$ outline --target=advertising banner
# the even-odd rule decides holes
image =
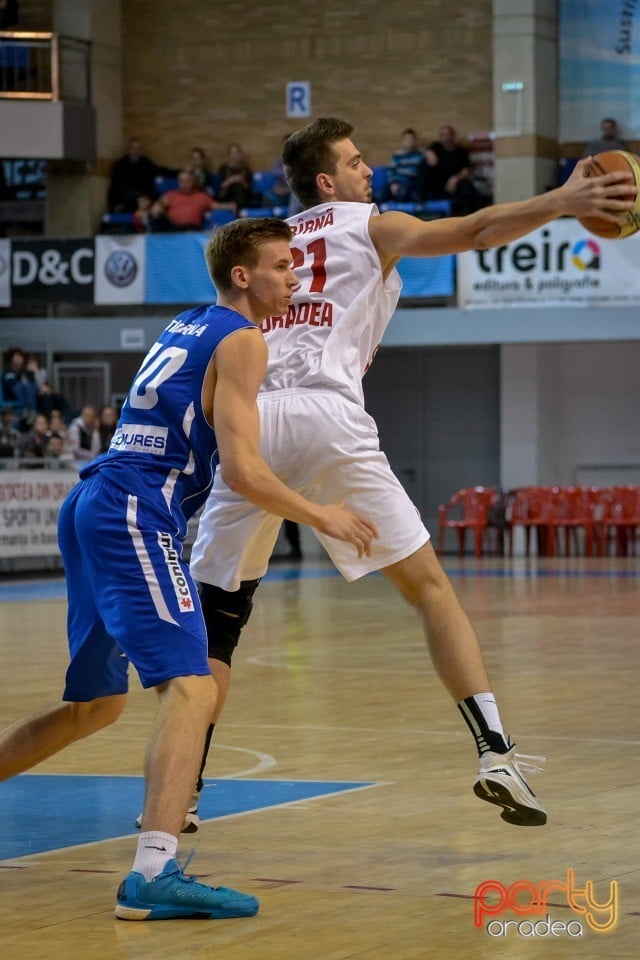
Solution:
[[[22,470],[0,471],[0,558],[54,556],[59,553],[57,538],[57,524],[59,508],[67,494],[77,482],[76,471]]]
[[[205,263],[204,250],[210,234],[204,232],[119,236],[103,235],[88,239],[0,240],[0,308],[18,303],[71,301],[100,304],[173,304],[186,305],[214,302],[216,294]],[[455,257],[404,258],[397,267],[403,283],[402,298],[428,299],[452,296],[455,290]]]
[[[9,306],[11,302],[10,281],[10,257],[11,251],[9,239],[0,239],[0,307]]]
[[[178,234],[151,234],[146,237],[146,273],[145,302],[154,303],[192,304],[214,302],[215,298],[215,291],[208,273],[204,257],[204,249],[209,238],[208,234],[195,232]]]
[[[134,304],[145,303],[146,240],[145,235],[131,236],[111,236],[99,235],[95,241],[95,304]]]
[[[638,92],[640,88],[640,1],[630,0],[560,0],[560,62],[559,81],[560,103],[560,139],[565,142],[588,141],[599,137],[600,119],[611,117],[618,121],[623,139],[640,139],[640,112],[638,108]]]
[[[146,269],[146,303],[183,303],[214,302],[215,292],[207,271],[203,253],[208,237],[206,233],[153,235],[147,236]],[[404,258],[397,267],[403,282],[402,298],[431,298],[452,296],[455,289],[455,258],[451,256],[430,258]]]
[[[52,301],[94,302],[94,239],[56,239],[49,238],[42,240],[11,240],[11,302]]]
[[[604,240],[590,234],[574,219],[562,219],[536,231],[517,241],[491,250],[472,251],[458,256],[458,304],[463,309],[492,309],[517,306],[538,307],[556,306],[587,307],[627,306],[640,304],[640,234],[621,240]]]

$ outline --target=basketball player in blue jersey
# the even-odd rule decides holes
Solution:
[[[218,459],[228,487],[281,517],[317,527],[325,535],[347,541],[358,555],[368,553],[377,531],[371,522],[338,504],[319,506],[288,489],[269,469],[259,453],[259,417],[255,398],[266,368],[267,349],[258,326],[266,316],[286,311],[297,281],[292,269],[289,226],[276,219],[236,220],[219,231],[207,244],[206,261],[219,295],[217,306],[192,308],[172,321],[147,354],[130,390],[109,451],[82,469],[79,481],[62,505],[59,518],[59,540],[67,578],[70,657],[63,702],[8,727],[0,736],[0,780],[15,775],[117,719],[125,705],[129,662],[135,666],[144,688],[155,687],[161,701],[146,756],[146,790],[142,827],[132,871],[119,886],[115,915],[121,919],[225,918],[255,915],[259,905],[255,897],[223,887],[209,887],[184,874],[176,860],[177,843],[197,775],[207,728],[218,694],[207,660],[206,632],[197,592],[180,549],[189,518],[206,499]]]
[[[504,732],[475,632],[437,558],[417,511],[380,450],[376,425],[365,409],[361,382],[395,310],[402,284],[394,266],[402,256],[427,257],[503,245],[562,215],[595,216],[619,223],[635,198],[632,176],[620,173],[587,180],[583,161],[563,186],[531,199],[489,207],[468,216],[425,222],[395,210],[380,214],[371,200],[372,173],[352,139],[353,127],[336,118],[321,118],[293,134],[284,144],[283,163],[291,188],[306,209],[289,220],[293,231],[292,252],[299,285],[285,316],[269,317],[262,326],[269,351],[268,369],[257,400],[271,468],[295,489],[317,491],[318,500],[338,497],[374,520],[380,532],[369,554],[357,557],[318,532],[318,537],[345,578],[351,581],[378,569],[421,617],[436,672],[459,708],[475,742],[480,766],[472,788],[478,797],[497,806],[506,822],[526,826],[544,825],[548,816],[523,775],[527,768]],[[221,474],[204,509],[191,556],[193,575],[199,582],[208,635],[210,663],[221,693],[211,722],[217,722],[230,681],[231,656],[251,611],[252,597],[266,569],[278,533],[279,521],[227,489]]]

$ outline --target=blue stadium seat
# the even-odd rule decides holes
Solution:
[[[401,202],[389,201],[380,204],[380,208],[381,212],[396,211],[417,215],[422,211],[422,204],[411,202]]]
[[[558,186],[563,185],[569,178],[578,161],[579,157],[564,157],[559,160],[558,167]]]
[[[219,210],[212,210],[205,214],[203,221],[203,230],[211,229],[215,226],[221,226],[237,218],[232,210],[221,209]]]
[[[130,212],[121,212],[119,213],[105,213],[101,219],[101,227],[100,232],[104,234],[125,235],[137,232],[134,219],[134,214]]]
[[[156,190],[160,196],[167,191],[177,189],[178,185],[177,178],[158,176],[155,179]]]
[[[380,212],[397,211],[403,212],[418,216],[425,216],[431,219],[442,217],[450,216],[452,211],[451,201],[447,199],[437,199],[426,201],[422,203],[388,201],[380,204]]]
[[[217,173],[211,173],[206,176],[205,190],[209,193],[216,197],[220,188],[221,180]]]
[[[276,179],[275,175],[269,171],[256,171],[253,176],[253,184],[254,190],[257,194],[262,195],[272,189]]]
[[[243,218],[250,217],[272,217],[275,215],[273,207],[248,207],[246,208],[242,208],[239,212],[239,216]]]
[[[445,217],[451,215],[452,209],[451,201],[447,199],[435,199],[423,202],[421,211],[424,215],[425,213]]]
[[[371,183],[372,185],[372,201],[379,204],[384,200],[387,178],[387,166],[375,166],[371,168],[373,174]]]
[[[103,225],[129,225],[134,226],[134,214],[131,212],[120,212],[118,213],[105,213],[102,218]]]

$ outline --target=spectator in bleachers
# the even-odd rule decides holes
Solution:
[[[218,174],[220,183],[218,197],[220,201],[233,203],[238,210],[245,207],[250,207],[253,202],[253,173],[248,163],[243,150],[239,144],[233,143],[228,146],[227,161],[219,167]]]
[[[106,405],[102,407],[99,417],[98,428],[100,436],[100,453],[107,453],[111,440],[114,436],[118,420],[118,413],[114,407],[110,405]]]
[[[26,354],[22,349],[15,347],[8,351],[5,357],[6,367],[2,377],[2,393],[5,404],[15,404],[27,422],[31,422],[36,410],[38,390],[34,377],[26,372]]]
[[[450,199],[452,204],[452,212],[457,215],[464,215],[474,212],[482,205],[482,201],[471,180],[471,164],[469,150],[458,141],[455,128],[450,125],[442,125],[439,131],[439,139],[430,144],[427,160],[429,167],[429,197],[434,198]]]
[[[45,450],[48,442],[49,422],[47,417],[42,414],[36,414],[32,428],[24,435],[23,446],[23,456],[26,458],[42,459],[45,455]]]
[[[73,467],[74,463],[72,454],[66,448],[64,439],[59,433],[52,433],[48,438],[45,450],[45,456],[51,461],[49,465],[50,467],[54,466],[62,468],[66,468]]]
[[[269,207],[288,206],[290,201],[291,191],[284,172],[282,156],[278,155],[274,162],[270,172],[274,179],[271,188],[262,195],[262,202],[264,206]],[[286,142],[289,136],[287,133],[283,138],[282,143]]]
[[[180,171],[178,178],[178,188],[164,193],[150,208],[148,219],[148,229],[152,232],[202,230],[204,214],[213,209],[236,209],[234,203],[220,203],[203,191],[196,188],[194,175],[187,169]]]
[[[68,444],[68,428],[64,420],[62,413],[60,409],[53,409],[49,416],[49,428],[48,435],[50,436],[56,434],[62,438],[67,448]]]
[[[398,202],[420,202],[423,198],[425,188],[426,162],[425,154],[420,145],[416,131],[412,128],[406,128],[401,135],[401,145],[393,154],[387,168],[387,186],[386,199]]]
[[[159,166],[142,152],[142,145],[139,138],[132,138],[129,142],[127,153],[114,162],[111,172],[111,178],[108,193],[108,209],[110,213],[132,212],[136,210],[138,197],[144,195],[153,198],[157,196],[155,178],[168,172],[170,176],[173,172]]]
[[[151,197],[146,195],[140,195],[137,200],[136,210],[132,213],[134,229],[138,232],[145,232],[148,228],[149,217],[153,201]]]
[[[593,140],[586,144],[583,152],[582,157],[592,156],[599,153],[611,150],[629,150],[628,145],[619,138],[619,132],[617,122],[614,118],[607,117],[602,119],[600,124],[601,134],[600,138]]]
[[[47,373],[45,369],[40,366],[40,362],[38,358],[35,354],[30,354],[26,357],[25,366],[25,371],[29,379],[34,381],[39,389],[47,379]]]
[[[210,168],[207,156],[204,150],[200,147],[192,148],[190,162],[187,168],[193,174],[197,189],[204,191],[215,198],[215,176],[213,172]]]
[[[22,451],[24,440],[24,435],[17,429],[15,412],[12,407],[6,406],[0,410],[0,458],[6,459],[19,457]]]
[[[69,407],[68,403],[62,394],[54,390],[51,384],[45,381],[39,388],[36,403],[36,411],[50,418],[54,412],[64,413],[68,411]]]
[[[68,429],[68,448],[74,459],[78,461],[86,461],[94,459],[100,451],[100,435],[97,428],[97,413],[95,408],[89,404],[82,408],[80,415],[73,420]]]

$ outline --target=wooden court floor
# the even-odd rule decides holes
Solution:
[[[207,821],[194,837],[182,838],[181,857],[196,849],[189,871],[260,896],[260,915],[248,920],[126,923],[112,917],[116,887],[132,863],[136,832],[87,845],[74,845],[0,862],[0,943],[3,957],[84,960],[205,960],[290,960],[505,958],[637,958],[640,954],[640,861],[637,842],[640,810],[639,647],[640,573],[636,560],[446,560],[456,589],[479,632],[505,726],[525,753],[547,756],[545,773],[531,782],[550,812],[545,828],[518,828],[502,822],[497,809],[474,798],[471,787],[476,770],[475,750],[458,712],[431,671],[417,618],[380,575],[349,585],[313,564],[301,567],[304,576],[264,582],[234,662],[234,685],[207,772],[210,777],[289,781],[350,781],[373,786]],[[59,698],[66,662],[65,599],[26,599],[5,582],[0,588],[0,724]],[[119,723],[37,767],[38,774],[138,775],[155,703],[134,681],[129,704]],[[524,904],[549,880],[566,880],[570,867],[580,888],[591,880],[596,901],[603,904],[617,882],[617,920],[609,933],[595,932],[560,889],[550,895],[543,915],[516,914],[509,906],[474,926],[474,895],[480,884],[493,880],[506,899],[516,881],[528,881]],[[0,840],[12,811],[0,784]],[[73,825],[73,810],[62,808],[57,813]]]

